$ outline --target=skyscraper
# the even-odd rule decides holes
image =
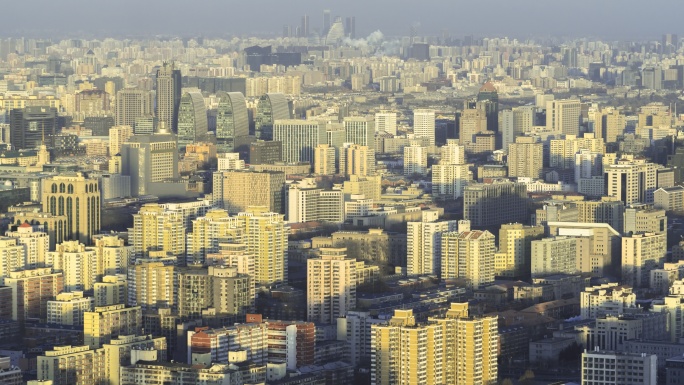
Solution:
[[[404,147],[404,155],[403,159],[404,163],[404,168],[403,173],[407,176],[411,176],[415,174],[420,175],[427,175],[427,148],[414,143],[410,146]]]
[[[57,110],[53,108],[41,106],[28,106],[22,109],[14,109],[10,110],[10,142],[15,150],[36,148],[43,143],[44,139],[51,135],[55,135],[58,127],[57,118]]]
[[[546,126],[549,131],[565,134],[574,135],[578,135],[579,129],[581,111],[581,105],[579,100],[555,100],[546,102]]]
[[[321,121],[301,120],[275,120],[273,128],[273,140],[281,142],[282,146],[282,160],[288,163],[303,162],[314,163],[314,150],[318,145],[327,143],[327,139],[325,123]]]
[[[121,174],[131,176],[131,195],[136,196],[150,194],[150,183],[178,177],[178,150],[176,136],[165,129],[164,124],[160,122],[159,130],[151,135],[135,135],[121,146]]]
[[[301,21],[300,32],[300,36],[298,37],[305,37],[305,38],[309,36],[309,16],[307,15],[303,15]]]
[[[543,170],[543,143],[537,143],[535,138],[531,137],[517,137],[515,143],[509,144],[508,173],[508,177],[518,177],[541,178]]]
[[[427,109],[418,109],[413,111],[414,115],[414,136],[417,138],[428,138],[430,147],[435,145],[435,111]]]
[[[249,136],[249,119],[245,99],[243,94],[239,92],[219,92],[216,121],[216,131],[217,151],[222,153],[235,151],[235,139],[239,137]]]
[[[439,276],[442,265],[441,259],[442,251],[442,233],[445,232],[458,230],[458,221],[453,220],[447,221],[438,221],[438,212],[434,211],[423,211],[421,222],[407,222],[407,274],[412,275],[432,274]]]
[[[487,130],[497,133],[499,132],[498,123],[498,93],[492,82],[487,82],[481,87],[477,96],[477,108],[484,110],[487,118]]]
[[[266,140],[273,140],[273,126],[276,120],[291,119],[292,117],[290,111],[289,104],[284,94],[280,93],[268,93],[261,96],[258,101],[255,119],[255,135],[257,139]]]
[[[374,118],[366,117],[346,117],[343,122],[346,135],[345,143],[352,143],[368,147],[374,150],[375,146],[375,123]]]
[[[116,119],[115,124],[118,126],[125,125],[134,127],[137,119],[143,117],[152,115],[154,102],[152,93],[146,90],[131,88],[127,88],[119,91],[116,96]]]
[[[323,26],[322,35],[327,35],[327,34],[331,27],[331,11],[329,10],[324,10],[323,13]]]
[[[473,230],[475,231],[446,232],[441,235],[441,279],[454,278],[463,279],[469,288],[477,289],[493,282],[495,275],[495,236],[487,231]]]
[[[180,100],[178,115],[177,130],[178,134],[177,139],[180,147],[184,147],[185,145],[205,140],[208,129],[207,114],[203,96],[199,90],[193,90],[184,93]]]
[[[321,258],[312,258],[307,260],[307,321],[314,322],[332,324],[336,322],[337,318],[345,316],[347,312],[356,307],[356,260],[352,258],[346,258],[346,248],[320,248]]]
[[[181,84],[182,80],[180,70],[176,69],[174,62],[164,62],[161,68],[158,69],[156,77],[157,84],[156,93],[156,114],[160,123],[164,121],[166,125],[173,133],[177,132],[178,114],[181,96]]]
[[[86,178],[81,172],[74,175],[59,175],[43,180],[42,189],[42,203],[43,211],[56,215],[66,215],[66,239],[78,241],[85,244],[91,244],[92,236],[99,233],[101,224],[100,211],[100,203],[101,197],[98,180]]]

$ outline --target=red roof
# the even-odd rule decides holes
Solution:
[[[494,85],[490,82],[486,82],[480,89],[479,91],[482,92],[497,92],[497,90]]]
[[[22,228],[33,227],[27,222],[25,222],[18,227]]]

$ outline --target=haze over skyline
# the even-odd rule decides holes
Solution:
[[[356,16],[357,36],[365,36],[378,29],[387,36],[408,35],[411,24],[419,23],[418,35],[440,35],[443,30],[456,37],[471,34],[481,36],[506,36],[519,38],[549,36],[570,37],[596,37],[616,40],[639,39],[655,39],[664,33],[678,33],[681,28],[678,16],[684,11],[684,2],[671,0],[656,0],[645,3],[634,0],[576,0],[572,4],[538,0],[486,0],[477,2],[429,0],[419,2],[383,0],[338,2],[315,0],[297,0],[290,2],[275,0],[262,0],[247,2],[204,0],[191,3],[186,0],[148,1],[121,0],[104,4],[79,0],[63,0],[58,2],[45,0],[2,4],[5,15],[24,15],[6,18],[0,26],[0,36],[59,37],[55,35],[77,37],[84,35],[107,36],[132,36],[165,34],[183,36],[267,35],[279,35],[284,24],[299,25],[301,16],[308,13],[312,30],[322,28],[322,10],[330,8],[332,16]]]

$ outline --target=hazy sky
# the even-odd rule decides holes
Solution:
[[[437,35],[446,29],[451,35],[502,36],[521,37],[542,36],[598,37],[612,39],[657,39],[664,33],[677,33],[684,36],[681,19],[684,12],[684,0],[420,0],[166,0],[25,0],[8,2],[0,7],[0,36],[68,34],[72,36],[103,35],[139,35],[171,34],[186,36],[218,36],[228,34],[280,34],[285,24],[299,25],[301,15],[309,14],[311,30],[322,27],[323,9],[330,9],[333,16],[356,16],[357,35],[364,36],[379,28],[386,36],[408,35],[411,24],[420,23],[418,35]]]

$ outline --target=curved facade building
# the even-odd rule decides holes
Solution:
[[[235,138],[249,135],[249,121],[245,98],[241,92],[222,92],[218,93],[219,101],[217,109],[216,128],[217,152],[233,152],[235,148]]]
[[[288,101],[284,94],[280,93],[268,93],[263,95],[259,99],[255,120],[255,134],[257,139],[266,140],[273,140],[273,125],[276,120],[291,119]]]
[[[200,140],[206,136],[208,130],[207,113],[203,97],[200,91],[190,91],[184,93],[181,98],[178,115],[178,141],[180,147]]]

